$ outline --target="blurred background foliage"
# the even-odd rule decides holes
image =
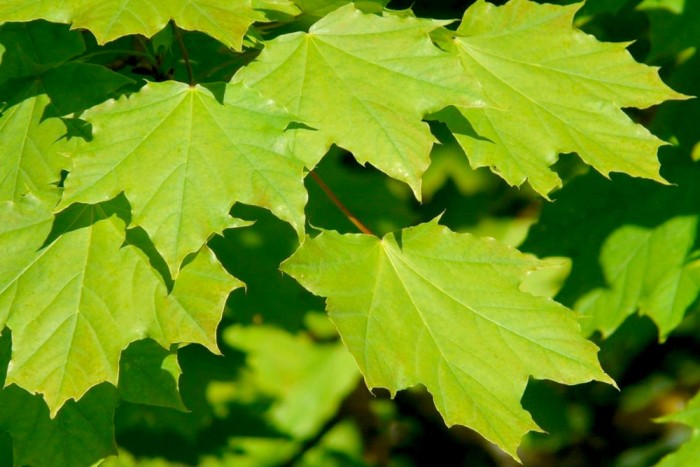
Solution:
[[[123,402],[114,415],[120,456],[104,461],[103,466],[171,467],[176,466],[510,466],[516,463],[466,427],[446,428],[428,393],[420,387],[399,393],[393,400],[380,391],[370,393],[323,310],[325,304],[278,271],[279,263],[291,254],[298,243],[292,228],[260,209],[236,205],[234,215],[256,221],[251,228],[230,230],[209,243],[228,270],[247,284],[247,290],[238,290],[230,296],[219,336],[222,357],[193,345],[178,351],[182,400],[173,400],[170,407],[154,407]],[[593,334],[603,367],[618,383],[620,391],[599,383],[568,387],[545,381],[531,381],[522,402],[547,434],[532,433],[525,438],[519,454],[526,466],[579,466],[602,465],[632,467],[653,465],[692,438],[694,429],[700,430],[700,402],[695,401],[682,411],[700,388],[700,316],[692,305],[680,325],[659,343],[659,331],[649,318],[632,315],[609,337]],[[511,188],[486,169],[472,170],[460,148],[439,123],[430,125],[442,144],[434,147],[431,167],[424,177],[422,205],[415,200],[407,187],[370,167],[359,166],[351,156],[334,147],[315,171],[354,214],[379,235],[440,216],[441,223],[457,231],[489,236],[547,258],[552,267],[531,275],[523,287],[532,293],[555,296],[571,307],[576,301],[577,272],[581,261],[596,262],[597,257],[576,257],[549,247],[528,230],[558,204],[542,200],[527,187]],[[588,0],[579,12],[576,26],[604,41],[631,41],[630,52],[640,62],[660,67],[661,77],[676,90],[700,96],[700,0]],[[669,143],[661,152],[664,174],[698,171],[694,163],[700,156],[700,100],[694,99],[629,113]],[[563,155],[556,167],[566,186],[553,199],[610,196],[605,184],[630,185],[630,199],[643,199],[655,186],[614,175],[612,183],[588,171],[574,155]],[[184,36],[192,47],[211,48],[211,62],[194,63],[194,73],[204,77],[228,78],[246,58],[231,54],[205,35],[193,33]],[[336,209],[312,178],[307,176],[309,224],[321,228],[354,233],[354,226]],[[387,5],[392,9],[412,8],[418,16],[458,19],[471,1],[396,0]],[[700,465],[700,443],[689,443],[681,454],[664,460],[664,465]],[[10,465],[11,440],[7,434],[0,435],[0,465]],[[134,77],[151,65],[137,61],[113,66]],[[186,73],[174,60],[158,67],[173,76]],[[166,29],[145,47],[157,48],[171,40]],[[583,186],[605,187],[600,191],[578,191]],[[670,216],[662,205],[654,217]],[[581,219],[581,227],[597,218]],[[690,209],[700,201],[689,199]],[[103,59],[114,65],[113,55]]]

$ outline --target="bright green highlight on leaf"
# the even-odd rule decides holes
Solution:
[[[386,387],[392,392],[423,383],[433,395],[437,407],[448,425],[461,424],[474,429],[514,457],[522,435],[539,427],[519,404],[529,376],[572,384],[596,380],[613,383],[600,367],[596,355],[597,348],[582,337],[574,314],[555,302],[519,291],[519,286],[526,274],[538,266],[538,261],[496,241],[452,232],[433,221],[379,239],[365,235],[343,235],[329,231],[307,240],[282,268],[315,294],[327,297],[327,308],[345,343],[357,361],[369,387]]]
[[[57,0],[4,0],[0,6],[0,22],[29,21],[39,19],[60,23],[71,23],[73,28],[82,28],[90,30],[101,44],[126,35],[139,34],[151,37],[161,29],[172,19],[179,26],[185,29],[202,31],[237,50],[241,50],[243,37],[256,17],[250,0]]]
[[[512,0],[500,8],[481,0],[467,10],[450,48],[460,59],[464,67],[478,79],[493,107],[460,110],[479,135],[460,134],[454,117],[445,119],[475,167],[489,166],[512,185],[520,185],[527,179],[535,190],[544,196],[562,184],[560,178],[549,168],[561,153],[575,152],[586,162],[602,173],[620,172],[661,181],[656,153],[662,142],[624,114],[620,107],[645,108],[668,99],[684,98],[662,83],[655,68],[637,63],[626,50],[627,43],[602,43],[571,26],[574,15],[581,4],[563,7],[520,0]]]
[[[290,122],[290,116],[273,104],[242,85],[222,85],[213,92],[201,86],[190,87],[180,82],[149,83],[131,97],[104,103],[85,112],[82,117],[93,125],[93,140],[82,144],[75,155],[61,206],[65,207],[74,202],[97,203],[111,198],[123,191],[132,206],[133,224],[146,230],[175,278],[185,256],[199,249],[212,233],[243,224],[227,214],[236,201],[267,208],[280,218],[291,223],[301,236],[304,226],[304,207],[307,195],[303,185],[302,164],[288,152],[284,130]]]
[[[121,211],[115,202],[92,207],[76,206],[58,220],[48,245],[42,246],[52,227],[53,216],[29,196],[21,203],[8,202],[0,205],[0,251],[6,252],[7,265],[0,274],[0,322],[12,330],[13,349],[6,384],[14,383],[30,392],[43,394],[53,417],[67,400],[81,398],[88,389],[104,381],[117,385],[119,354],[129,343],[149,336],[166,348],[175,343],[199,343],[218,353],[215,334],[228,292],[243,285],[227,274],[206,247],[184,268],[169,294],[161,275],[150,266],[148,257],[138,248],[125,244],[124,222],[112,213]]]
[[[350,4],[333,12],[313,25],[308,32],[283,35],[267,43],[259,58],[234,77],[234,81],[242,81],[286,108],[316,130],[301,129],[294,132],[293,151],[312,169],[333,143],[350,151],[361,164],[368,162],[389,175],[410,185],[416,196],[420,198],[420,179],[429,164],[429,152],[435,140],[427,124],[421,121],[424,116],[452,104],[468,107],[484,105],[479,86],[464,72],[455,58],[437,48],[431,41],[429,33],[446,22],[388,15],[380,16],[362,13]]]

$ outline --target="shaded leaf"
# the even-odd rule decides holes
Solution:
[[[40,396],[33,396],[13,384],[0,391],[0,431],[8,431],[13,438],[14,465],[30,465],[34,467],[72,467],[80,465],[90,465],[116,452],[114,433],[113,415],[117,401],[116,390],[105,385],[94,389],[78,402],[71,401],[65,405],[55,418],[50,418],[48,408]]]
[[[13,78],[36,75],[62,63],[82,53],[85,49],[85,44],[79,31],[71,31],[68,25],[49,23],[45,21],[35,21],[28,23],[9,23],[0,25],[0,44],[4,45],[5,49],[0,66],[0,82]],[[5,6],[3,3],[0,7],[0,13]],[[48,43],[52,47],[47,47]],[[3,18],[2,12],[0,18]]]
[[[168,351],[152,340],[143,340],[132,343],[121,355],[120,366],[119,392],[122,399],[133,403],[146,404],[174,408],[180,410],[186,410],[179,393],[178,382],[181,372],[177,359],[177,351]]]
[[[680,323],[687,309],[695,300],[700,290],[700,269],[693,259],[697,250],[700,209],[699,198],[700,168],[686,164],[676,164],[668,176],[675,186],[660,186],[651,182],[620,177],[611,182],[593,173],[575,180],[558,193],[556,202],[545,206],[540,221],[532,228],[522,249],[543,256],[566,256],[573,260],[573,269],[557,299],[586,315],[580,322],[586,335],[598,330],[605,336],[610,335],[630,315],[636,312],[651,317],[657,325],[662,339]]]

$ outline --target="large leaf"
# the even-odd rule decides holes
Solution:
[[[114,202],[93,207],[75,206],[58,219],[47,245],[42,246],[52,227],[53,217],[39,203],[28,197],[20,203],[0,204],[0,251],[7,252],[5,266],[0,273],[0,322],[12,330],[13,348],[6,384],[14,383],[30,392],[43,394],[53,417],[68,399],[79,399],[90,388],[104,381],[117,385],[120,352],[132,341],[151,337],[166,348],[175,343],[199,343],[218,353],[215,333],[228,292],[242,284],[226,273],[206,247],[184,268],[169,294],[164,279],[151,266],[149,258],[139,249],[125,243],[125,222],[114,214],[122,211]]]
[[[594,380],[612,382],[597,363],[596,347],[581,336],[574,314],[552,300],[523,293],[518,287],[527,273],[538,266],[538,261],[491,239],[480,239],[468,234],[456,234],[432,221],[380,239],[364,235],[342,235],[329,230],[309,240],[283,265],[283,269],[315,294],[327,297],[327,308],[345,343],[357,361],[369,387],[386,387],[392,392],[421,383],[432,393],[437,407],[448,424],[463,424],[476,430],[514,457],[521,437],[538,426],[519,404],[529,376],[573,384]]]
[[[580,322],[586,335],[596,330],[607,336],[617,329],[628,316],[638,311],[654,320],[663,339],[680,323],[687,309],[695,300],[700,290],[700,269],[693,259],[697,251],[700,210],[700,169],[697,165],[679,164],[667,175],[677,186],[663,186],[646,181],[620,177],[611,182],[594,173],[575,180],[558,193],[556,202],[545,206],[541,219],[531,230],[523,248],[540,256],[567,256],[573,260],[572,272],[559,296],[559,300],[586,315]]]
[[[202,31],[214,37],[230,47],[241,50],[243,37],[256,17],[250,0],[52,0],[4,0],[0,6],[0,22],[15,21],[28,21],[40,19],[61,23],[72,23],[72,28],[84,28],[90,30],[101,44],[125,35],[140,34],[150,37],[164,27],[171,19],[185,29]]]
[[[105,103],[89,110],[83,116],[93,127],[93,140],[82,144],[75,155],[73,167],[66,181],[62,208],[74,202],[95,203],[109,199],[124,191],[132,207],[135,225],[145,228],[175,277],[184,257],[201,247],[213,233],[240,224],[227,214],[236,201],[269,208],[279,218],[291,223],[300,235],[304,227],[304,207],[307,197],[303,182],[301,163],[288,153],[284,130],[290,121],[289,115],[242,85],[230,85],[216,90],[217,96],[206,88],[171,82],[149,83],[131,97]],[[218,102],[219,92],[224,92],[223,102]]]
[[[423,116],[451,104],[466,106],[483,105],[478,85],[467,77],[456,59],[433,45],[428,34],[446,22],[388,15],[384,17],[363,13],[351,4],[331,13],[313,25],[307,33],[287,34],[269,42],[257,60],[240,71],[233,79],[247,84],[284,106],[318,131],[296,130],[293,150],[311,169],[334,143],[352,152],[361,164],[368,162],[391,176],[409,184],[420,199],[420,179],[429,164],[429,152],[435,140],[427,124],[421,121]]]
[[[561,153],[575,152],[586,162],[605,175],[614,171],[661,181],[656,153],[662,142],[627,117],[620,107],[648,107],[667,99],[684,98],[661,83],[656,69],[637,63],[625,49],[628,44],[602,43],[570,26],[579,5],[566,6],[542,5],[526,0],[512,0],[500,8],[481,0],[467,10],[450,46],[465,67],[478,78],[493,107],[482,109],[461,109],[461,114],[471,123],[478,136],[458,130],[459,119],[452,115],[442,117],[451,127],[474,167],[489,166],[512,185],[520,185],[527,179],[532,187],[542,195],[561,185],[561,179],[549,168]]]

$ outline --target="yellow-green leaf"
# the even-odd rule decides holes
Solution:
[[[527,273],[539,266],[537,260],[491,239],[480,239],[468,234],[458,234],[432,222],[380,238],[364,235],[343,235],[329,231],[307,240],[293,256],[283,264],[283,269],[313,293],[327,297],[327,309],[343,340],[355,358],[369,387],[383,387],[392,391],[423,383],[432,394],[437,407],[448,425],[461,424],[474,429],[514,457],[522,435],[539,428],[519,403],[529,377],[573,384],[596,380],[612,383],[597,362],[596,346],[582,337],[574,314],[556,302],[522,292],[518,287]]]

